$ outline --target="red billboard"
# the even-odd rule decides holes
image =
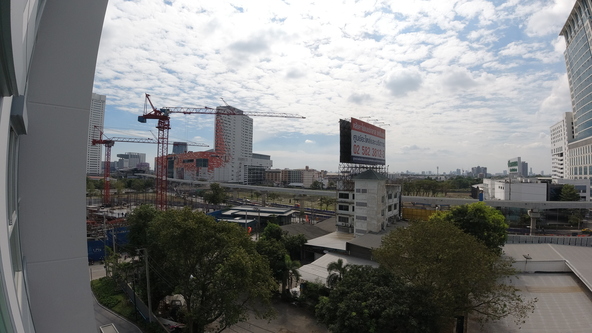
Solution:
[[[341,128],[341,150],[340,162],[374,165],[385,165],[385,130],[376,126],[351,117],[351,122],[342,121]],[[343,151],[347,149],[348,151]]]

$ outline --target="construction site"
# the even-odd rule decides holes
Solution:
[[[174,206],[188,206],[208,212],[211,208],[195,196],[196,186],[181,186],[169,187],[167,178],[245,184],[249,184],[262,177],[264,170],[271,168],[272,164],[270,156],[261,154],[254,154],[252,150],[253,124],[252,116],[303,119],[304,117],[294,114],[244,111],[228,105],[211,108],[172,107],[156,108],[152,102],[149,94],[145,94],[144,113],[137,118],[140,123],[145,123],[149,120],[156,120],[157,138],[141,138],[107,137],[103,129],[95,126],[92,137],[92,146],[105,146],[101,196],[97,202],[92,195],[87,202],[87,236],[89,240],[89,260],[100,260],[104,259],[105,244],[110,243],[114,246],[125,238],[126,226],[126,216],[136,207],[142,204],[153,204],[159,210],[166,210],[170,204]],[[111,169],[111,149],[117,142],[147,144],[155,144],[157,148],[154,177],[154,190],[146,190],[140,193],[136,191],[127,191],[122,197],[121,189],[117,189],[117,197],[113,196]],[[173,154],[169,154],[169,142],[170,118],[172,114],[196,115],[215,115],[215,126],[214,149],[196,152],[189,151],[187,146],[208,147],[206,144],[189,142],[175,143]]]

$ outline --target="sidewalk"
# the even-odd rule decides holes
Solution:
[[[115,313],[99,304],[93,294],[93,302],[97,332],[99,332],[99,327],[113,323],[118,331],[121,333],[143,333],[140,329],[131,322]],[[92,281],[105,276],[105,270],[103,264],[97,263],[89,267],[89,277],[92,277]]]

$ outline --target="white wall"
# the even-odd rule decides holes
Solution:
[[[97,332],[89,283],[86,241],[85,214],[85,182],[86,150],[89,111],[97,53],[107,0],[54,0],[45,2],[45,9],[39,25],[37,40],[30,67],[28,91],[26,97],[29,121],[29,133],[20,140],[20,167],[19,174],[21,235],[23,255],[26,259],[26,270],[31,306],[36,332]],[[69,161],[67,171],[62,161]]]

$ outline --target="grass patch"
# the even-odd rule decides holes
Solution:
[[[91,288],[99,303],[114,312],[127,319],[141,328],[143,332],[150,333],[160,333],[164,332],[158,323],[146,323],[141,316],[134,313],[134,307],[132,302],[130,302],[127,296],[116,283],[114,280],[108,277],[104,277],[99,279],[91,281]]]

